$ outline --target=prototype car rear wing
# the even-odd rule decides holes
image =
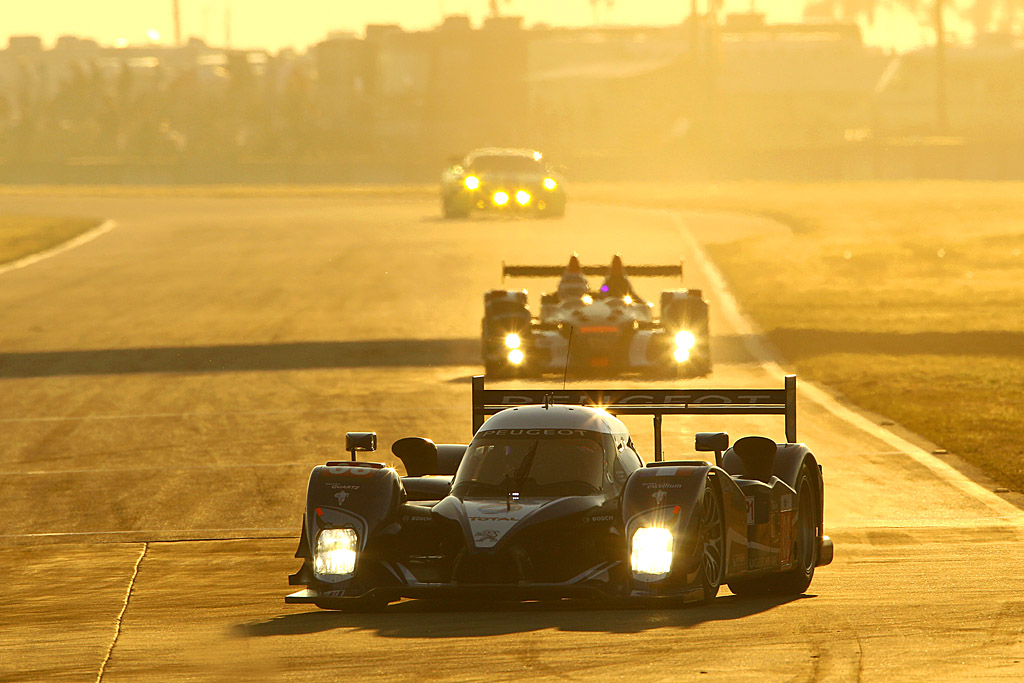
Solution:
[[[502,278],[509,277],[560,277],[565,271],[566,265],[510,265],[502,262]],[[626,274],[630,277],[667,277],[678,276],[682,282],[683,272],[683,263],[681,259],[678,264],[662,265],[631,265],[626,268]],[[582,273],[586,275],[606,276],[611,266],[606,265],[587,265],[581,266]]]
[[[782,389],[564,389],[555,391],[544,389],[485,389],[485,375],[476,375],[472,379],[473,432],[477,432],[488,416],[517,405],[544,404],[587,405],[601,408],[614,415],[652,415],[654,419],[655,461],[662,461],[662,418],[666,415],[784,415],[787,443],[796,443],[796,375],[786,375]]]

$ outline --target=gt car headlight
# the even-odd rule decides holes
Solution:
[[[556,181],[552,178],[549,177],[544,179],[542,183],[544,188],[548,190],[554,190],[557,186]]]
[[[314,572],[318,575],[347,576],[354,573],[358,544],[358,537],[356,531],[350,528],[330,528],[321,530],[317,537],[314,559]]]
[[[517,203],[523,206],[527,205],[532,199],[530,193],[524,190],[518,190],[515,195]]]
[[[630,560],[633,573],[648,580],[655,580],[668,575],[672,567],[674,539],[670,530],[657,527],[640,527],[634,533],[632,539],[632,546]]]
[[[525,360],[525,355],[522,350],[518,349],[514,349],[509,352],[507,357],[509,362],[515,365],[519,365]]]
[[[520,348],[521,344],[521,339],[518,334],[514,333],[510,333],[505,337],[504,342],[506,347],[510,349],[516,349]]]
[[[466,188],[471,190],[475,190],[479,188],[480,183],[479,179],[475,176],[470,175],[465,177],[463,181]]]
[[[507,204],[509,200],[509,195],[503,191],[499,191],[494,193],[492,198],[494,203],[499,206],[503,206]]]
[[[673,356],[677,363],[681,363],[685,362],[689,360],[690,354],[689,349],[681,347],[677,347],[673,352]]]
[[[695,336],[690,331],[680,331],[675,336],[675,343],[678,348],[690,350],[695,346],[696,342]]]

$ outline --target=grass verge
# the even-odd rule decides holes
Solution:
[[[708,245],[708,250],[747,312],[772,340],[799,375],[834,388],[859,406],[887,416],[981,468],[1003,487],[1024,491],[1024,307],[1024,183],[918,182],[827,184],[764,183],[682,184],[588,187],[583,192],[591,198],[673,208],[741,212],[774,218],[792,227],[791,235],[750,236],[735,242]]]
[[[71,218],[25,215],[0,215],[0,265],[14,261],[26,256],[48,249],[66,241],[100,224],[101,220],[84,218]]]

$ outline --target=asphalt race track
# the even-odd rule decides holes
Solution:
[[[750,354],[756,343],[691,252],[692,241],[727,240],[750,230],[782,229],[762,220],[669,214],[572,203],[565,221],[475,219],[445,223],[436,201],[360,198],[249,199],[12,197],[0,199],[0,212],[85,215],[114,220],[117,228],[88,243],[0,277],[0,681],[357,680],[727,680],[732,681],[1023,680],[1024,669],[1024,513],[879,427],[865,430],[801,393],[798,433],[823,463],[826,480],[826,529],[836,541],[836,557],[800,599],[737,599],[726,590],[709,606],[670,610],[610,610],[582,604],[438,605],[404,601],[379,614],[351,615],[285,605],[307,475],[313,465],[339,456],[348,430],[377,430],[384,448],[401,435],[423,435],[445,443],[470,438],[469,377],[480,372],[479,333],[483,290],[501,285],[500,262],[562,263],[576,250],[585,262],[603,262],[619,251],[629,263],[687,261],[686,285],[704,288],[712,303],[714,375],[690,384],[731,387],[782,386],[778,370]],[[720,429],[783,438],[782,418],[693,420],[666,419],[668,457],[692,455],[692,431]],[[631,423],[638,446],[651,457],[650,422]],[[675,282],[649,279],[635,284],[650,297]],[[508,282],[538,292],[553,282]]]

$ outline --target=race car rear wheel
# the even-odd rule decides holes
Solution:
[[[710,479],[705,482],[705,487],[702,504],[700,535],[702,545],[701,578],[703,585],[703,602],[708,602],[715,598],[721,586],[725,563],[725,524],[721,494],[715,484]]]
[[[797,479],[796,485],[797,495],[797,516],[793,532],[793,556],[796,560],[796,566],[783,573],[750,579],[740,579],[729,582],[729,587],[737,596],[754,596],[770,594],[785,595],[793,595],[805,592],[811,582],[817,562],[819,521],[817,517],[819,508],[817,497],[808,466],[804,465]]]
[[[818,544],[818,531],[819,527],[817,498],[809,470],[805,464],[797,480],[798,496],[796,518],[793,533],[793,556],[797,564],[793,569],[772,578],[773,592],[781,594],[799,594],[805,592],[812,580],[817,562]]]

